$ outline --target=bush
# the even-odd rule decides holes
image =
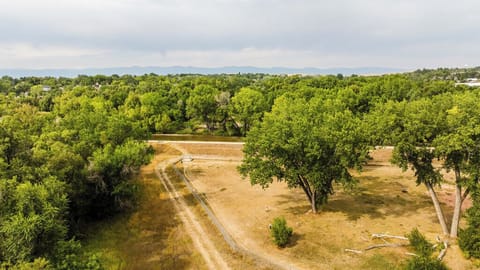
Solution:
[[[433,245],[427,241],[425,237],[419,232],[417,228],[414,228],[411,233],[406,236],[409,240],[411,245],[415,251],[416,254],[422,257],[430,257],[433,253]]]
[[[432,256],[434,251],[433,245],[415,228],[407,237],[412,247],[417,255],[408,260],[405,266],[405,270],[447,270],[447,267],[444,263]]]
[[[273,220],[273,222],[271,226],[271,234],[273,238],[274,243],[279,247],[285,247],[293,233],[293,229],[292,228],[287,226],[285,218],[281,217],[278,217]]]
[[[468,228],[459,231],[459,235],[458,242],[460,247],[463,251],[467,257],[480,258],[480,197],[477,192],[473,197],[474,202],[472,207],[467,211],[467,218]]]
[[[405,268],[407,270],[448,270],[448,269],[444,263],[436,259],[437,258],[418,256],[420,257],[412,257],[408,262]]]
[[[458,242],[460,247],[467,257],[469,257],[480,258],[480,228],[475,228],[470,226],[464,230],[460,230],[459,233],[459,237]]]

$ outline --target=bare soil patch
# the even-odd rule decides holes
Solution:
[[[233,161],[232,157],[242,157],[241,147],[237,145],[194,145],[182,144],[181,147],[191,154],[223,156],[229,161],[198,159],[184,165],[186,173],[195,187],[207,200],[219,219],[239,244],[262,256],[268,256],[293,267],[307,269],[390,269],[407,258],[405,248],[386,248],[369,251],[361,255],[344,252],[345,248],[364,248],[374,243],[371,237],[371,233],[385,233],[399,235],[404,235],[416,227],[432,241],[441,233],[431,201],[423,186],[416,186],[412,171],[403,172],[398,168],[390,165],[391,149],[382,149],[372,152],[373,159],[361,174],[355,173],[360,182],[355,190],[347,192],[337,187],[338,192],[331,197],[328,203],[318,215],[311,214],[304,194],[299,190],[289,190],[284,183],[273,183],[265,190],[258,186],[251,186],[248,179],[242,179],[236,170],[240,161]],[[268,225],[276,216],[284,216],[289,224],[294,230],[293,242],[283,250],[275,247],[270,238]],[[471,263],[463,258],[455,245],[447,254],[445,260],[452,269],[473,269]],[[451,196],[448,185],[439,190],[441,200],[446,199],[443,206],[448,217],[453,209],[447,201]]]

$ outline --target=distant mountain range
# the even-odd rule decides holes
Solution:
[[[127,74],[134,75],[140,75],[152,73],[161,75],[174,74],[226,74],[249,73],[282,74],[324,75],[331,74],[335,75],[337,74],[350,75],[354,74],[361,75],[375,75],[405,72],[409,70],[396,68],[374,67],[342,68],[315,68],[311,67],[301,68],[275,67],[271,67],[267,68],[263,67],[241,66],[213,67],[197,67],[181,66],[159,67],[145,67],[134,66],[130,67],[95,68],[75,69],[0,69],[0,76],[22,77],[33,76],[43,77],[47,76],[58,77],[75,77],[79,75],[114,75],[112,74],[123,75]]]

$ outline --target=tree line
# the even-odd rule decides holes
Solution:
[[[245,159],[240,168],[241,174],[250,176],[251,182],[265,187],[275,179],[287,182],[289,186],[301,188],[314,212],[329,199],[337,183],[349,188],[357,182],[350,174],[350,168],[361,168],[368,159],[368,151],[375,145],[395,145],[394,162],[405,169],[414,168],[418,184],[425,185],[435,203],[435,188],[444,181],[439,169],[432,164],[433,159],[441,159],[445,169],[455,171],[457,196],[454,218],[450,229],[442,224],[445,219],[440,208],[437,212],[443,232],[456,236],[462,203],[468,195],[477,194],[479,150],[478,134],[479,90],[456,84],[454,80],[438,78],[436,71],[418,71],[412,73],[377,76],[291,76],[259,74],[213,75],[205,76],[199,75],[83,76],[73,78],[1,77],[0,82],[0,227],[0,260],[4,267],[35,263],[62,269],[90,269],[101,268],[100,262],[88,254],[78,254],[82,228],[90,221],[133,208],[138,188],[132,179],[142,165],[151,161],[152,150],[144,141],[153,133],[200,133],[245,136]],[[468,222],[475,225],[478,221]]]

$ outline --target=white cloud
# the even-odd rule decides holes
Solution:
[[[475,34],[480,23],[480,3],[474,0],[460,0],[455,2],[443,0],[416,1],[412,0],[372,0],[364,1],[348,0],[328,1],[302,0],[206,0],[202,1],[190,0],[169,1],[165,0],[61,0],[25,0],[7,1],[3,1],[0,11],[0,67],[40,67],[158,65],[220,66],[225,65],[284,66],[316,66],[320,67],[339,66],[367,66],[410,67],[444,65],[462,65],[470,59],[480,59],[480,36]]]

